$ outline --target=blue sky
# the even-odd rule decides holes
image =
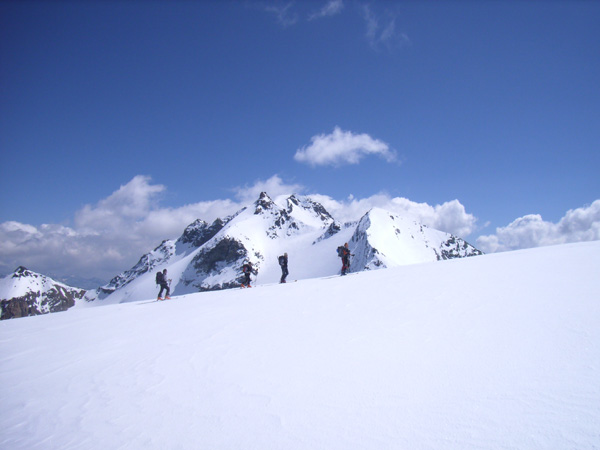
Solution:
[[[41,271],[107,277],[134,264],[139,256],[165,238],[177,237],[193,216],[208,220],[241,206],[263,188],[272,195],[294,191],[317,196],[339,216],[350,218],[373,204],[410,212],[432,226],[443,226],[490,252],[600,237],[600,57],[600,2],[484,1],[443,2],[283,1],[212,1],[0,2],[0,189],[0,272],[9,273],[17,263]]]

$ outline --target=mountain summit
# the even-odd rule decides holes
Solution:
[[[441,231],[430,228],[417,222],[388,212],[382,209],[374,208],[364,215],[359,222],[351,239],[351,245],[355,252],[354,266],[365,270],[383,267],[391,267],[431,261],[451,259],[478,255],[482,253],[460,238]]]
[[[60,311],[64,311],[75,305],[75,301],[82,298],[86,290],[68,286],[44,275],[31,271],[20,265],[13,274],[0,279],[0,319],[8,319]]]

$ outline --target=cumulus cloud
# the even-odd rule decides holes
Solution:
[[[329,0],[319,11],[313,13],[309,16],[309,20],[313,20],[328,17],[333,16],[340,13],[343,9],[344,5],[343,0]]]
[[[277,174],[265,181],[257,180],[253,185],[249,186],[238,187],[234,190],[236,198],[243,204],[245,205],[257,199],[261,192],[266,192],[273,198],[281,195],[297,193],[301,193],[305,188],[299,184],[286,184]]]
[[[67,273],[77,273],[83,275],[89,270],[91,274],[90,278],[103,269],[102,265],[109,265],[119,261],[122,255],[128,251],[128,246],[107,245],[107,240],[97,234],[81,232],[69,227],[51,224],[45,224],[38,227],[16,222],[5,222],[0,225],[0,269],[4,272],[10,272],[20,265],[45,273],[55,272],[59,266]]]
[[[568,211],[558,223],[544,221],[539,214],[526,215],[515,220],[506,227],[497,228],[495,235],[482,236],[477,239],[477,244],[485,252],[497,252],[567,243],[600,240],[600,200],[596,200],[590,205]]]
[[[199,218],[209,221],[232,214],[240,208],[240,203],[228,199],[197,203],[174,208],[161,207],[159,203],[161,194],[166,190],[165,186],[151,183],[151,178],[144,176],[137,176],[112,194],[93,205],[87,205],[75,213],[73,227],[51,224],[36,226],[11,221],[0,224],[0,270],[4,273],[11,273],[19,264],[43,273],[53,273],[90,278],[96,277],[107,280],[121,271],[132,266],[140,256],[158,245],[162,240],[179,236],[187,225]]]
[[[392,197],[387,194],[381,193],[366,198],[358,199],[351,196],[341,202],[324,195],[310,195],[314,200],[320,202],[339,222],[352,222],[360,219],[363,214],[375,206],[402,216],[411,218],[427,226],[459,236],[464,238],[476,230],[476,216],[466,212],[465,208],[458,200],[454,200],[433,206],[426,203],[418,203],[402,197]]]
[[[331,134],[323,134],[311,137],[311,144],[297,150],[294,159],[299,162],[306,163],[312,166],[338,166],[346,164],[358,164],[361,159],[368,155],[377,155],[383,157],[386,161],[391,162],[395,160],[395,152],[391,150],[388,144],[382,141],[373,138],[367,134],[356,134],[349,131],[344,131],[336,126]]]
[[[76,227],[82,230],[86,229],[99,231],[104,230],[121,229],[126,222],[141,220],[146,217],[157,200],[157,195],[164,191],[165,187],[161,185],[151,185],[149,177],[136,176],[128,183],[122,186],[107,198],[102,200],[96,205],[85,205],[81,211],[76,213],[75,219]]]

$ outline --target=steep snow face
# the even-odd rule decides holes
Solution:
[[[45,276],[29,270],[23,267],[18,267],[14,273],[0,280],[0,300],[1,310],[0,319],[7,319],[67,310],[74,305],[76,300],[82,298],[86,290],[71,287]]]
[[[378,208],[373,208],[360,221],[352,237],[349,247],[355,256],[350,270],[354,272],[385,267],[389,267],[479,255],[483,254],[465,241],[448,233],[432,229],[415,221],[401,217]]]

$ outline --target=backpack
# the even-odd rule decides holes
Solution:
[[[156,283],[157,285],[161,284],[164,280],[163,273],[159,271],[159,272],[156,273]]]
[[[282,254],[282,256],[279,256],[278,259],[279,265],[282,266],[285,264],[285,258]]]
[[[339,257],[343,257],[345,253],[345,247],[343,246],[339,246],[337,249],[337,253]]]

